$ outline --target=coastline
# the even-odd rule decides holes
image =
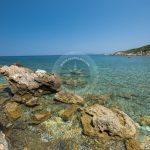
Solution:
[[[118,51],[113,53],[112,55],[128,56],[150,56],[150,45],[146,45],[138,48],[135,48],[123,51]]]
[[[150,55],[150,54],[138,54],[128,53],[120,52],[116,52],[111,55],[113,56],[144,56],[142,57],[146,56],[149,57]]]

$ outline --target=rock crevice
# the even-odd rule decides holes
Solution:
[[[132,138],[134,138],[136,134],[136,128],[132,119],[127,115],[123,112],[117,109],[113,110],[111,110],[105,107],[98,104],[95,104],[91,106],[86,108],[83,113],[81,119],[84,131],[85,134],[92,135],[98,135],[98,137],[100,133],[107,133],[111,136],[118,136],[125,139]],[[86,130],[86,129],[90,129],[91,130]]]

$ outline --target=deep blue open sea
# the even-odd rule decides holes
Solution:
[[[107,56],[97,55],[93,55],[89,57],[94,61],[97,68],[97,82],[92,92],[94,93],[103,94],[101,95],[107,94],[112,95],[111,100],[105,105],[109,106],[117,106],[131,117],[136,122],[138,122],[140,116],[142,115],[146,115],[150,116],[150,57],[133,57],[129,58],[124,56]],[[34,70],[39,69],[48,70],[46,71],[51,72],[55,63],[56,63],[60,56],[25,56],[19,57],[21,56],[17,57],[0,57],[0,65],[3,65],[12,64],[17,62],[22,64],[23,66],[28,67]],[[0,77],[0,82],[2,83],[6,82],[3,77]]]

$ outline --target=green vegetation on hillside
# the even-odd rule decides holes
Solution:
[[[131,53],[135,54],[140,53],[145,53],[150,52],[150,45],[148,45],[138,48],[130,49],[126,51],[122,51],[122,52],[127,53]]]
[[[137,55],[141,56],[150,55],[150,45],[145,45],[147,46],[138,47],[140,48],[135,48],[124,51],[119,51],[114,53],[114,55]]]

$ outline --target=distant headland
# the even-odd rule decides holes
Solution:
[[[150,56],[150,45],[147,45],[137,48],[127,50],[123,51],[118,51],[113,53],[112,55],[127,56]]]

